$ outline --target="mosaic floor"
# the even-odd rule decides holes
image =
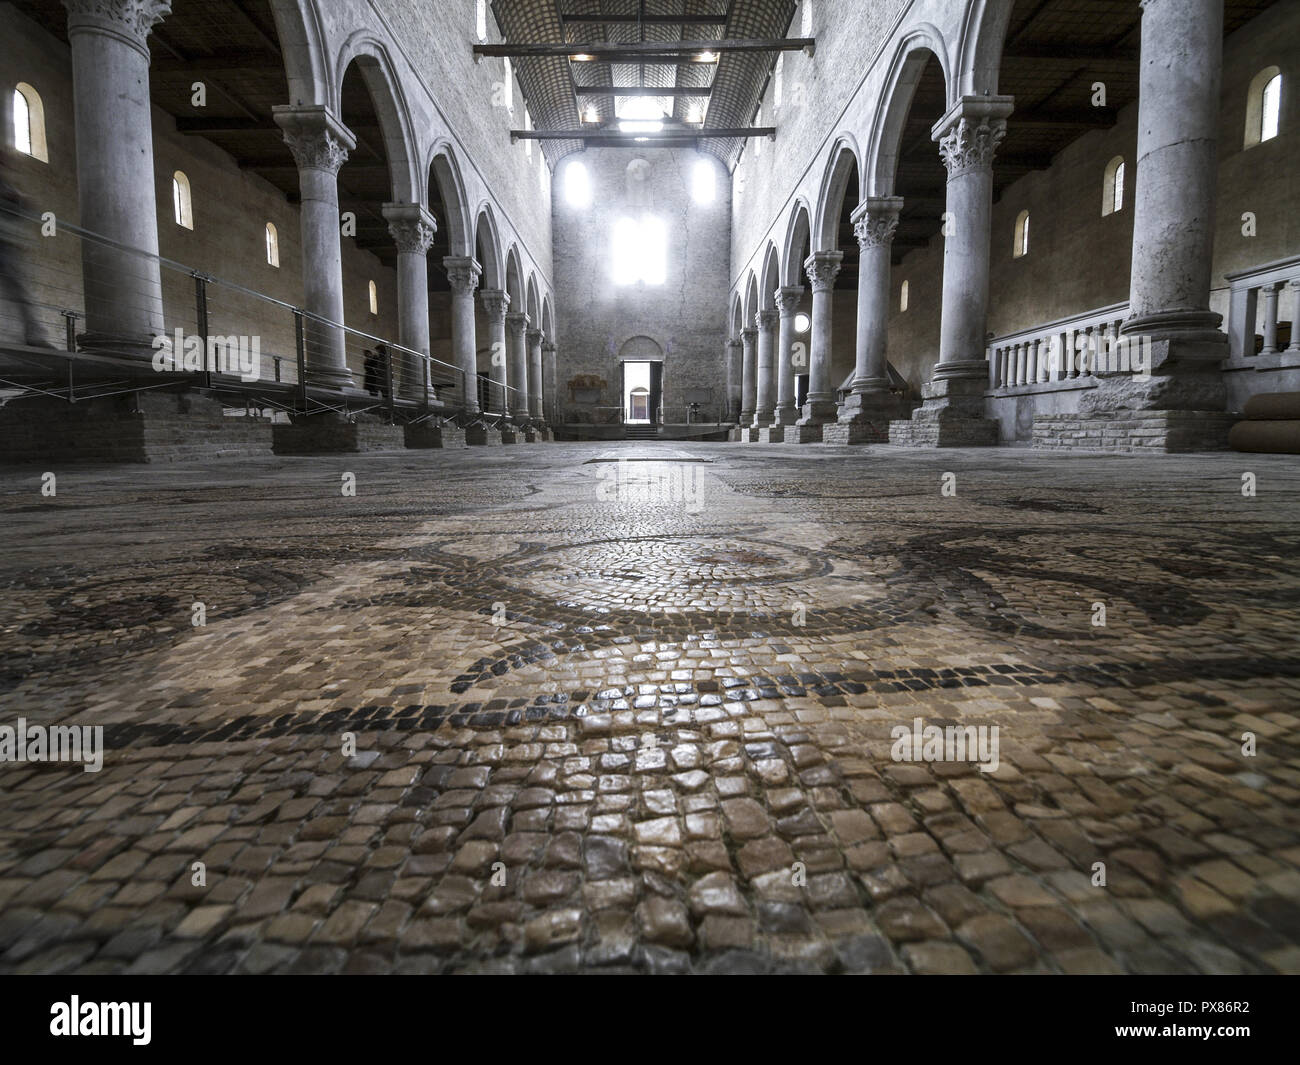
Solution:
[[[1300,472],[1288,457],[1144,457],[746,445],[626,443],[65,470],[47,499],[37,470],[0,472],[0,724],[104,726],[103,770],[37,761],[0,763],[0,970],[28,972],[732,971],[1158,973],[1300,972]],[[899,760],[895,728],[997,726],[997,761],[953,756]]]

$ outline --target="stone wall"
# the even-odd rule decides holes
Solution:
[[[665,422],[685,422],[687,402],[700,402],[700,420],[716,420],[719,406],[725,402],[725,355],[730,209],[724,170],[713,157],[685,149],[650,149],[633,153],[597,150],[571,155],[561,165],[554,198],[554,251],[559,320],[565,324],[557,359],[558,402],[569,413],[564,420],[598,420],[618,413],[599,409],[620,406],[621,357],[654,359],[656,346],[662,352]],[[665,221],[667,232],[667,276],[663,286],[615,285],[612,276],[613,234],[618,220],[647,212]],[[564,170],[571,160],[580,160],[590,171],[593,195],[590,207],[570,207],[563,195]],[[694,203],[690,187],[692,166],[702,158],[715,167],[717,195],[712,204]],[[629,187],[629,168],[641,159],[649,167]]]

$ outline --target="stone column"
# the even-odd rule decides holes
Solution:
[[[544,334],[540,329],[531,329],[527,331],[528,353],[528,408],[530,420],[536,425],[544,424],[542,405],[542,345]]]
[[[803,264],[812,289],[812,307],[810,333],[809,389],[798,426],[805,427],[799,434],[799,442],[812,442],[822,439],[821,427],[834,418],[836,410],[831,379],[834,285],[841,268],[843,253],[839,251],[813,253]]]
[[[747,429],[753,421],[757,398],[756,345],[757,330],[753,328],[744,328],[741,333],[743,354],[742,359],[742,403],[739,420],[742,430]]]
[[[1221,316],[1209,310],[1212,266],[1223,33],[1223,0],[1142,0],[1138,134],[1129,318],[1123,323],[1121,343],[1133,358],[1150,367],[1150,374],[1108,376],[1091,399],[1095,409],[1134,408],[1222,411],[1227,398],[1217,364],[1227,357],[1226,337],[1219,329]]]
[[[485,289],[480,292],[480,299],[488,319],[488,336],[490,351],[490,373],[489,405],[491,413],[503,415],[508,414],[507,392],[505,388],[507,381],[507,365],[506,319],[510,298],[504,290]]]
[[[776,333],[778,314],[777,310],[764,309],[757,312],[755,322],[758,331],[756,364],[757,398],[753,426],[757,428],[770,426],[774,421],[775,394],[774,351],[777,342]]]
[[[401,345],[426,357],[430,354],[430,335],[427,268],[427,254],[438,229],[433,216],[420,204],[390,204],[383,205],[382,209],[398,251],[397,268],[399,324],[399,341]],[[427,381],[428,363],[407,353],[390,353],[393,360],[393,376],[400,396],[423,403],[430,399]]]
[[[557,390],[557,345],[546,341],[542,344],[543,366],[542,381],[549,384],[549,389],[543,387],[543,413],[545,422],[552,428],[562,423],[562,414],[559,408]]]
[[[86,316],[83,345],[152,354],[152,341],[165,332],[160,273],[151,120],[148,36],[153,26],[171,12],[171,0],[66,0],[74,89],[76,158],[80,225],[135,252],[81,242]]]
[[[517,423],[525,423],[529,418],[528,399],[527,343],[526,334],[530,318],[525,312],[517,311],[506,314],[507,339],[509,364],[508,381],[513,390],[507,393],[506,405]]]
[[[789,286],[777,290],[776,299],[779,316],[779,336],[777,366],[777,407],[775,413],[775,424],[782,426],[794,425],[800,412],[796,406],[795,370],[793,353],[796,337],[794,322],[799,305],[805,291],[802,286]]]
[[[855,376],[845,406],[850,416],[861,413],[873,415],[878,414],[881,400],[888,397],[889,381],[887,367],[887,357],[892,245],[903,203],[901,197],[869,197],[854,211],[853,222],[861,254],[859,270]]]
[[[304,309],[333,323],[344,323],[344,309],[337,174],[356,142],[350,132],[323,106],[274,106],[273,115],[296,162],[299,172],[303,270]],[[338,389],[356,386],[346,362],[345,334],[339,328],[308,319],[306,326],[308,371],[313,385]]]
[[[463,403],[465,414],[471,418],[479,413],[477,389],[476,325],[475,321],[474,294],[482,273],[481,267],[473,258],[449,256],[443,259],[452,293],[452,326],[453,362],[461,371],[464,392]]]
[[[739,416],[740,406],[742,402],[743,344],[739,338],[729,337],[725,345],[725,361],[727,406],[724,421],[736,420]]]
[[[929,446],[986,446],[998,443],[998,422],[984,418],[984,394],[988,374],[985,338],[988,300],[992,193],[992,163],[997,146],[1006,133],[1006,118],[1012,110],[1012,99],[1004,95],[960,98],[932,128],[932,139],[937,141],[948,175],[945,200],[951,230],[945,237],[939,359],[931,380],[922,387],[924,405],[913,414],[910,428],[899,442]]]

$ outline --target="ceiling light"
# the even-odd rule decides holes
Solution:
[[[657,133],[663,129],[664,111],[650,98],[633,98],[626,103],[621,110],[619,128],[623,133]]]
[[[594,61],[594,56],[584,53],[569,56],[572,62],[587,62]]]
[[[599,121],[599,115],[595,105],[588,105],[583,115],[583,121],[594,124]]]
[[[718,61],[718,55],[710,51],[705,51],[697,54],[693,60],[700,63],[713,63]]]

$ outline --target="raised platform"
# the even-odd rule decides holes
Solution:
[[[1055,414],[1035,415],[1033,423],[1033,448],[1040,450],[1085,450],[1089,451],[1177,453],[1228,450],[1228,432],[1238,419],[1238,415],[1215,411],[1152,410],[1122,410],[1081,414]]]
[[[85,463],[104,462],[149,463],[226,458],[269,456],[272,452],[272,424],[261,417],[226,417],[220,400],[190,392],[143,392],[135,394],[82,400],[74,404],[55,397],[15,398],[0,408],[0,460],[17,463]]]
[[[329,419],[325,416],[317,416],[294,423],[274,425],[274,450],[277,455],[300,455],[338,453],[354,453],[402,449],[406,446],[404,426],[360,420],[352,421]]]
[[[459,449],[467,447],[465,430],[451,424],[433,426],[422,424],[409,424],[404,427],[404,446],[413,449]]]

